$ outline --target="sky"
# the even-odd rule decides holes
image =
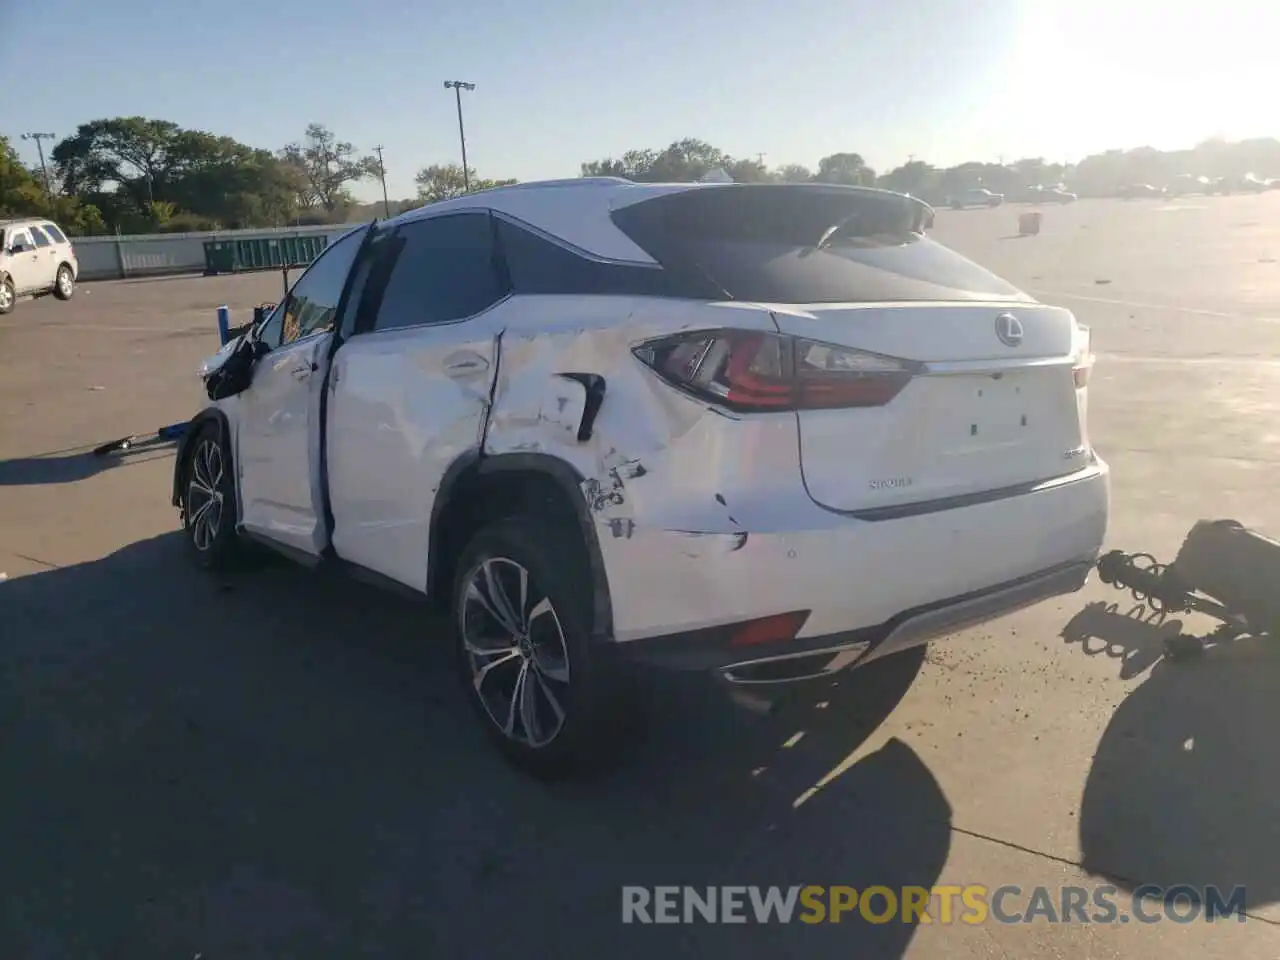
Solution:
[[[416,169],[460,160],[455,98],[443,80],[474,81],[477,90],[463,93],[468,159],[481,176],[527,180],[578,175],[580,162],[696,136],[736,156],[763,154],[766,165],[815,164],[825,154],[852,150],[881,172],[914,157],[940,165],[1035,156],[1062,162],[1110,148],[1182,148],[1208,137],[1280,136],[1280,59],[1273,51],[1280,19],[1273,0],[1173,4],[1144,0],[652,0],[642,3],[572,0],[417,0],[215,0],[109,0],[0,0],[0,51],[11,83],[0,116],[0,128],[32,162],[35,145],[18,134],[38,130],[66,136],[87,120],[126,114],[161,118],[273,149],[300,137],[309,122],[321,122],[364,152],[382,143],[391,198],[412,196]],[[379,187],[364,183],[356,195],[373,200]]]

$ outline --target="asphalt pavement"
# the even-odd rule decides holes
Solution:
[[[1161,659],[1162,637],[1203,623],[1156,622],[1125,596],[1098,585],[932,645],[925,661],[892,658],[761,718],[733,706],[696,679],[644,683],[645,720],[619,735],[616,769],[590,782],[542,786],[504,767],[470,718],[452,673],[445,629],[419,606],[356,584],[331,584],[281,562],[218,580],[186,566],[169,497],[173,450],[162,445],[104,459],[87,454],[94,445],[185,419],[200,403],[197,362],[216,349],[215,307],[226,302],[241,313],[280,294],[278,274],[224,278],[167,278],[84,284],[72,302],[26,301],[0,323],[0,819],[0,957],[10,958],[613,957],[680,956],[1234,958],[1280,955],[1280,775],[1275,759],[1280,659],[1264,641],[1242,640],[1187,666]],[[1099,358],[1090,393],[1092,439],[1114,469],[1112,545],[1171,557],[1195,519],[1229,516],[1280,537],[1280,194],[1156,202],[1087,201],[1046,209],[1039,237],[1017,237],[1018,207],[938,213],[934,236],[1092,326]],[[1245,922],[886,924],[623,926],[622,885],[883,885],[1116,886],[1122,898],[1142,884],[1247,887]]]

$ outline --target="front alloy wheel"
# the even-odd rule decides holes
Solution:
[[[56,278],[55,285],[55,294],[57,298],[65,301],[71,299],[74,294],[74,280],[71,269],[68,266],[64,265],[59,268]]]
[[[209,436],[201,439],[192,454],[186,500],[187,522],[193,544],[198,551],[204,553],[210,550],[217,541],[221,526],[224,502],[223,486],[224,468],[221,448],[218,442]]]
[[[472,570],[462,592],[458,626],[474,693],[479,703],[502,736],[524,748],[538,750],[549,746],[564,729],[570,694],[569,654],[563,626],[551,599],[522,564],[506,557],[488,557]]]

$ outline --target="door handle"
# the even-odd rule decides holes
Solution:
[[[301,381],[308,379],[312,372],[316,369],[315,364],[304,364],[294,368],[289,372],[295,379]]]

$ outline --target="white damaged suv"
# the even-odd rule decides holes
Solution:
[[[1093,359],[1089,332],[1067,310],[1043,304],[923,235],[931,210],[920,201],[884,191],[823,185],[639,184],[609,178],[522,184],[442,202],[351,231],[328,246],[276,308],[203,368],[212,404],[193,419],[177,456],[173,493],[196,560],[221,567],[251,538],[310,565],[330,565],[428,597],[451,612],[463,679],[481,720],[509,756],[536,773],[560,773],[587,759],[607,735],[611,677],[629,660],[713,673],[733,685],[771,684],[826,676],[1083,586],[1101,547],[1108,520],[1108,467],[1093,451],[1086,428],[1086,388]]]

